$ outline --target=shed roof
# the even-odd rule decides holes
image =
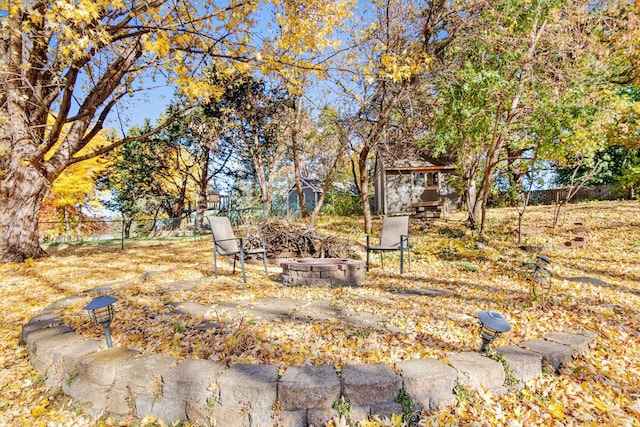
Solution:
[[[309,188],[315,193],[322,193],[324,185],[324,180],[305,178],[301,178],[302,188]],[[331,188],[341,193],[355,195],[359,195],[359,192],[356,186],[352,184],[345,184],[334,180],[331,184]],[[289,190],[289,194],[293,193],[297,190],[294,183]]]
[[[314,179],[301,177],[302,188],[309,188],[315,193],[322,193],[323,185],[324,185],[324,181],[318,179]],[[290,187],[289,194],[296,189],[295,183]]]
[[[419,148],[417,143],[413,141],[389,141],[378,144],[377,149],[378,157],[384,169],[390,169],[397,170],[406,169],[441,168],[451,169],[454,168],[454,158],[450,155],[443,155],[435,158],[427,147]]]

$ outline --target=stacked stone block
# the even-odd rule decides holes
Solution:
[[[55,304],[23,326],[22,339],[27,346],[33,366],[46,376],[47,384],[58,388],[84,406],[88,413],[96,417],[106,413],[142,417],[152,415],[166,422],[188,420],[202,425],[247,426],[321,426],[339,414],[331,407],[341,399],[351,404],[350,421],[357,423],[372,414],[383,416],[400,413],[405,409],[396,400],[401,392],[412,398],[414,411],[439,410],[456,403],[454,392],[456,386],[488,389],[504,394],[505,371],[501,363],[477,353],[453,353],[447,356],[448,363],[432,358],[400,362],[393,368],[382,364],[360,365],[346,365],[338,372],[331,366],[288,367],[281,375],[276,366],[235,364],[229,368],[219,362],[189,359],[180,361],[173,357],[140,353],[126,348],[107,348],[102,342],[87,339],[72,332],[55,312],[61,305]],[[580,332],[552,332],[540,339],[526,341],[517,346],[503,346],[495,350],[502,355],[514,377],[523,382],[541,375],[541,367],[544,362],[556,369],[589,348],[596,335]]]
[[[310,258],[283,262],[281,279],[284,284],[291,285],[315,285],[319,286],[340,285],[359,285],[364,279],[364,262],[356,260],[331,258]]]

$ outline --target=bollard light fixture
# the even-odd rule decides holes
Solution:
[[[480,321],[480,333],[482,340],[482,345],[480,349],[481,354],[486,350],[486,346],[492,343],[503,333],[511,330],[511,326],[501,313],[489,310],[490,311],[482,311],[477,314]]]
[[[92,320],[103,327],[105,331],[105,336],[107,345],[110,349],[112,345],[110,330],[110,325],[114,317],[115,312],[113,304],[118,300],[114,297],[106,295],[102,295],[95,298],[84,308],[90,312]]]
[[[535,265],[533,276],[533,280],[538,283],[540,283],[544,285],[548,284],[548,280],[552,274],[547,267],[551,262],[549,258],[543,255],[542,255],[537,258]]]

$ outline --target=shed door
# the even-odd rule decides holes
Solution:
[[[420,202],[435,201],[439,200],[439,172],[414,172],[412,175],[413,186],[412,191],[412,203]]]

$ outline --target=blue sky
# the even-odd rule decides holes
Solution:
[[[175,91],[174,87],[165,82],[154,82],[147,79],[143,81],[143,85],[153,88],[133,93],[133,97],[126,99],[115,108],[111,112],[105,123],[105,127],[116,129],[120,134],[124,135],[132,127],[143,124],[144,120],[148,118],[153,125],[165,111],[171,100]]]

